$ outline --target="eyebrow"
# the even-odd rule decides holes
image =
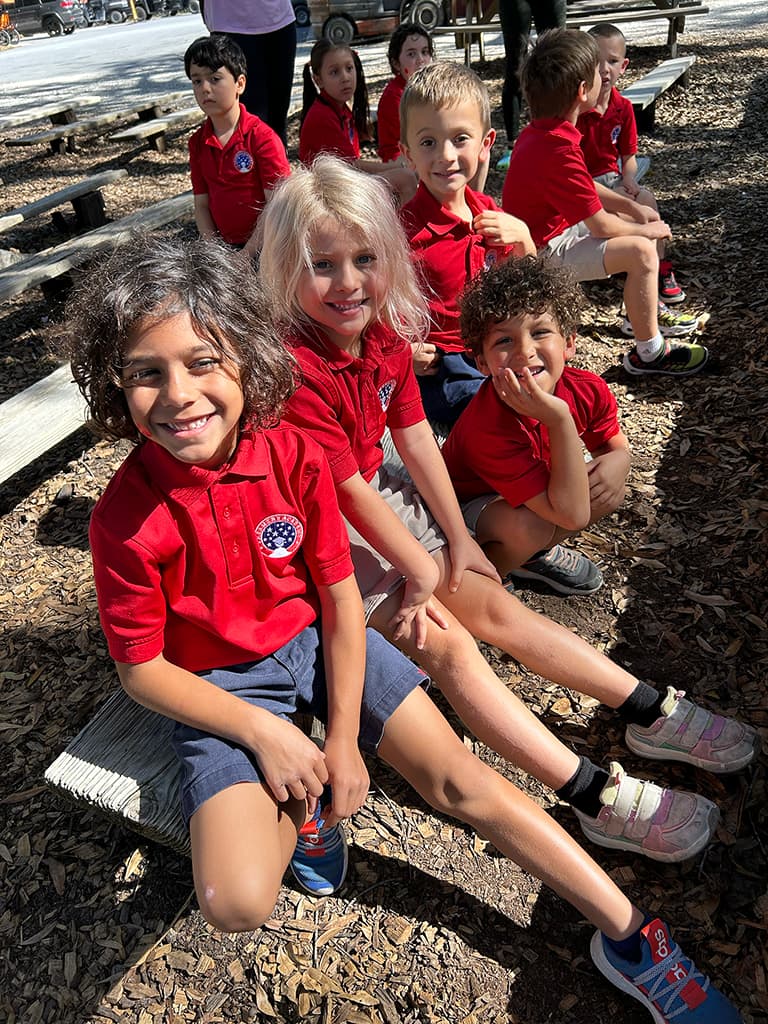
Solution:
[[[133,356],[129,359],[124,359],[121,366],[133,366],[140,364],[152,363],[162,359],[162,354],[158,353],[145,355],[140,352],[137,356]],[[201,342],[199,345],[193,346],[185,350],[182,354],[182,358],[189,358],[203,353],[208,354],[217,351],[212,344]]]

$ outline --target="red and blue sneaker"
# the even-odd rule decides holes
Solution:
[[[637,961],[623,959],[601,932],[597,931],[593,937],[590,949],[593,962],[600,972],[616,987],[642,1003],[652,1015],[655,1024],[744,1024],[741,1015],[729,1000],[713,987],[710,981],[680,949],[669,933],[667,926],[659,919],[653,919],[640,930],[640,957]]]
[[[326,826],[322,815],[323,807],[328,808],[332,802],[330,789],[326,787],[313,815],[299,831],[296,848],[290,862],[290,868],[297,881],[306,891],[315,896],[331,895],[340,888],[346,877],[348,862],[346,837],[340,825]]]

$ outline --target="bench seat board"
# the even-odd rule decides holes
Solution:
[[[205,115],[199,107],[196,106],[177,111],[130,126],[111,135],[109,139],[120,140],[137,138],[141,139],[164,133],[170,126],[182,122],[192,120],[202,121]]]
[[[33,202],[17,208],[4,215],[0,216],[0,233],[70,201],[128,176],[127,169],[118,169],[104,172],[71,185]]]
[[[0,484],[87,423],[87,412],[85,403],[72,379],[71,369],[67,363],[46,377],[0,405]]]
[[[621,94],[631,102],[633,106],[645,109],[687,72],[695,62],[697,56],[691,55],[671,59],[664,61],[634,83],[621,90]]]
[[[62,101],[31,109],[13,112],[0,117],[0,130],[16,127],[64,114],[71,112],[76,112],[82,107],[95,105],[102,102],[102,97],[96,96],[79,96],[71,101]]]
[[[0,301],[10,298],[23,292],[29,288],[51,280],[86,261],[102,249],[115,246],[134,230],[158,228],[193,213],[192,191],[187,191],[129,215],[117,221],[105,225],[10,266],[0,272]]]

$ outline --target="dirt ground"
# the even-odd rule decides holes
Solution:
[[[391,772],[371,763],[372,794],[349,827],[351,868],[341,895],[314,901],[286,883],[272,921],[259,933],[225,937],[206,925],[195,906],[189,861],[46,791],[42,772],[116,684],[98,625],[86,540],[89,511],[125,452],[81,432],[0,489],[3,642],[0,648],[0,770],[5,781],[0,802],[0,1015],[11,1024],[70,1024],[280,1021],[483,1024],[585,1024],[608,1019],[640,1024],[647,1015],[603,982],[588,960],[589,924],[472,832],[432,813]],[[768,525],[768,392],[766,292],[768,49],[764,33],[752,31],[714,41],[687,37],[683,51],[698,55],[688,91],[676,90],[660,101],[655,135],[640,140],[653,162],[650,181],[675,232],[674,257],[692,307],[710,312],[705,338],[715,357],[706,375],[684,382],[627,380],[618,366],[625,344],[617,328],[618,290],[611,284],[591,286],[577,360],[612,383],[634,454],[629,495],[623,510],[581,539],[583,549],[603,565],[607,585],[591,599],[559,600],[526,591],[523,600],[562,621],[643,678],[683,688],[704,703],[749,720],[768,735],[768,592],[765,571]],[[616,717],[595,709],[594,702],[539,679],[492,649],[494,666],[564,740],[601,761],[619,757],[630,771],[703,793],[719,803],[723,817],[716,841],[696,861],[667,866],[592,848],[630,897],[669,920],[679,940],[734,1000],[748,1024],[768,1021],[768,797],[765,754],[751,770],[723,779],[683,766],[643,765],[627,753]],[[113,218],[187,187],[186,136],[178,136],[165,155],[87,141],[77,154],[0,153],[5,205],[8,209],[103,168],[126,165],[130,177],[105,192]],[[0,310],[0,401],[51,371],[60,321],[34,289]],[[550,795],[474,743],[479,754],[523,786],[578,837],[573,816]],[[7,244],[31,253],[61,238],[42,222],[4,235]],[[635,74],[666,56],[659,47],[632,54]],[[498,101],[501,64],[477,66]],[[502,179],[492,172],[488,190],[499,197]]]

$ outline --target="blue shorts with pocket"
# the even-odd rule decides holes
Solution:
[[[314,623],[272,654],[260,660],[199,673],[201,677],[246,701],[285,719],[298,712],[312,713],[322,721],[327,722],[327,701],[320,624]],[[263,783],[263,777],[252,752],[227,740],[177,722],[173,737],[174,750],[182,763],[180,790],[182,812],[186,823],[205,801],[226,788],[242,782]],[[423,672],[375,631],[366,631],[366,667],[358,743],[363,752],[375,754],[388,719],[411,691],[427,682]]]

